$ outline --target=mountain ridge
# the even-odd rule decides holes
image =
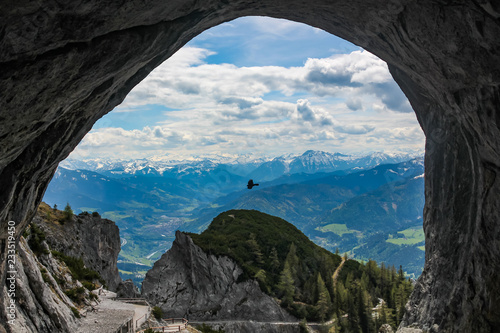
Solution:
[[[377,152],[361,155],[352,155],[340,153],[332,153],[321,151],[309,150],[301,154],[288,154],[272,157],[253,157],[246,155],[228,157],[223,155],[191,158],[192,159],[154,157],[131,160],[90,159],[80,160],[70,158],[61,162],[60,166],[70,170],[83,169],[97,172],[112,177],[125,177],[129,175],[166,175],[172,173],[183,173],[188,169],[195,170],[207,170],[218,165],[224,167],[230,172],[243,176],[260,176],[266,172],[255,172],[260,168],[266,170],[275,165],[282,168],[279,175],[301,172],[314,173],[323,171],[328,172],[356,167],[370,168],[379,164],[400,162],[422,155],[415,153],[387,153]],[[265,176],[262,180],[268,180]]]

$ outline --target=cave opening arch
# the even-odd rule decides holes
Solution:
[[[424,214],[424,225],[426,236],[426,266],[410,302],[403,326],[415,325],[426,330],[458,332],[465,331],[488,332],[500,329],[500,311],[495,306],[500,299],[500,282],[495,278],[500,266],[500,227],[498,221],[500,182],[497,176],[500,170],[500,133],[499,126],[500,66],[498,58],[500,28],[498,8],[491,1],[463,2],[459,5],[430,1],[321,1],[214,1],[203,3],[189,1],[144,3],[137,1],[123,6],[118,3],[80,5],[63,1],[26,7],[9,0],[1,9],[0,86],[3,96],[0,102],[3,127],[0,131],[0,149],[2,156],[0,166],[0,204],[2,255],[2,278],[6,273],[7,221],[16,221],[18,236],[32,216],[59,161],[68,155],[99,118],[121,102],[128,92],[152,70],[193,37],[209,27],[242,16],[257,15],[288,19],[315,26],[361,46],[387,62],[394,78],[407,96],[426,135],[426,204]]]
[[[416,130],[407,134],[408,139],[418,137],[420,153],[423,147],[423,136],[413,113],[400,90],[391,78],[383,61],[353,45],[342,40],[343,52],[332,55],[332,47],[337,48],[338,38],[324,32],[320,35],[328,36],[331,43],[317,51],[311,51],[306,55],[297,56],[292,68],[280,64],[282,55],[289,56],[280,49],[274,51],[270,50],[269,54],[277,53],[270,60],[258,59],[248,61],[246,57],[238,60],[228,69],[225,61],[221,61],[220,57],[225,59],[217,47],[221,38],[207,39],[204,32],[154,70],[129,93],[122,104],[96,122],[92,132],[88,133],[90,146],[86,150],[91,155],[84,155],[79,158],[100,158],[98,147],[92,143],[99,141],[99,137],[112,137],[106,140],[114,148],[110,149],[104,144],[105,154],[113,150],[116,158],[127,159],[134,159],[156,155],[160,158],[177,159],[175,152],[179,146],[187,150],[186,145],[193,146],[193,139],[197,148],[189,156],[210,154],[214,148],[224,154],[261,153],[273,146],[273,157],[280,156],[286,153],[301,154],[309,149],[331,152],[338,152],[350,155],[357,152],[351,149],[368,149],[375,152],[392,149],[390,141],[398,141],[401,146],[404,135],[398,136],[396,140],[381,140],[384,144],[378,144],[376,148],[368,148],[367,137],[378,136],[375,131],[393,129],[402,132],[407,130],[406,126]],[[297,45],[289,40],[291,33],[281,35],[282,29],[297,32],[306,30],[308,36],[321,34],[312,27],[288,21],[262,18],[248,18],[229,22],[224,31],[209,29],[206,34],[233,35],[233,31],[244,30],[241,37],[246,45],[250,37],[260,41],[267,36],[262,27],[264,23],[277,25],[280,35],[270,43],[274,47],[283,38],[287,44]],[[359,120],[343,120],[335,111],[343,115],[346,111],[338,111],[339,106],[328,100],[329,95],[325,95],[323,100],[323,91],[332,86],[339,86],[340,92],[333,90],[338,99],[348,91],[353,94],[352,90],[364,90],[355,96],[366,98],[365,92],[374,90],[370,83],[356,80],[356,85],[371,87],[363,88],[356,88],[343,77],[356,75],[360,73],[371,73],[369,82],[383,73],[383,80],[377,79],[378,92],[375,102],[371,97],[368,103],[363,103],[365,108],[372,108],[371,103],[382,105],[391,110],[386,112],[362,109],[355,112],[345,105],[341,106]],[[250,91],[250,87],[260,82],[264,85],[277,86],[276,81],[282,81],[283,77],[291,78],[289,84],[285,83],[287,91],[298,90],[297,96],[291,92],[289,97],[282,93],[278,96],[280,102],[287,102],[287,116],[277,116],[281,113],[274,110],[276,105],[266,103],[275,99],[266,100],[260,88]],[[57,193],[57,186],[49,185],[43,200],[50,205],[56,204],[61,208],[69,201],[73,208],[98,206],[90,202],[86,203]],[[198,202],[210,201],[208,193],[220,191],[226,194],[240,188],[228,188],[237,184],[229,184],[229,174],[226,183],[221,183],[212,178],[203,185],[203,189],[208,190],[206,194],[198,193],[193,199],[193,207]],[[164,111],[169,116],[167,125],[164,120],[157,124],[150,118],[142,119],[142,112],[132,110],[153,108],[158,104],[174,110]],[[160,222],[164,214],[169,217],[183,218],[185,213],[178,213],[184,208],[180,205],[175,209],[167,209],[163,212],[156,212],[155,217],[151,213],[137,220],[145,221],[151,218],[151,224]],[[160,239],[153,242],[153,238],[143,242],[152,242],[145,246],[139,246],[143,251],[139,257],[145,257],[152,252],[161,248],[155,259],[159,258],[165,247]],[[233,132],[242,132],[251,127],[253,132],[245,133],[244,138],[228,133],[222,134],[223,141],[232,143],[225,146],[216,139],[221,128],[217,123],[224,120],[223,130],[229,129]],[[119,216],[105,214],[105,210],[100,208],[92,208],[112,219],[122,228],[126,228],[130,233],[133,223],[121,220]],[[307,142],[316,132],[332,134],[326,143],[319,139],[312,142]],[[399,262],[371,255],[374,260],[399,267]],[[279,209],[264,211],[270,214],[279,216],[293,223],[295,219],[279,213]],[[423,251],[418,250],[413,263],[418,262],[416,266],[423,267]],[[283,128],[295,133],[286,137],[266,135],[281,132]],[[318,77],[321,69],[335,68],[332,74],[325,77]],[[204,146],[199,138],[214,138],[215,144]],[[298,100],[306,110],[306,119],[300,118]],[[217,84],[216,95],[207,100],[204,96],[213,95],[211,86]],[[104,169],[96,170],[92,167],[77,166],[79,168],[103,173]],[[217,53],[216,61],[211,61],[206,54]],[[336,74],[338,67],[347,67],[349,75],[340,69],[341,74]],[[138,149],[134,134],[141,137],[139,144],[145,144]],[[130,244],[126,249],[122,249],[122,257],[129,255]],[[307,60],[321,52],[321,59]],[[252,25],[259,25],[257,31],[248,31]],[[82,192],[83,197],[93,197],[93,193]],[[64,168],[74,169],[70,164],[59,164]],[[200,110],[210,110],[207,118]],[[278,149],[285,142],[286,148],[295,150]],[[344,136],[339,144],[337,133]],[[420,275],[418,268],[409,272]],[[310,87],[311,80],[320,87]],[[77,155],[78,146],[69,157]],[[192,118],[188,126],[184,117]],[[343,75],[340,83],[335,75]],[[313,93],[318,90],[321,92],[320,97]],[[247,179],[244,184],[238,184],[241,188],[245,188]],[[184,142],[179,139],[184,137],[190,138]],[[174,143],[168,147],[171,136]],[[132,124],[140,123],[139,127],[132,127]],[[404,103],[394,103],[402,98]],[[318,104],[325,109],[315,109]],[[385,120],[375,120],[385,115]],[[273,122],[277,117],[282,123]],[[416,206],[423,207],[423,200]],[[271,180],[259,178],[259,182]],[[192,65],[187,59],[194,58]],[[270,125],[262,124],[267,121],[271,121]],[[244,28],[233,28],[241,24]],[[367,130],[364,126],[374,125]],[[296,88],[302,82],[304,87]],[[304,139],[296,140],[302,134]],[[280,205],[279,200],[275,200],[276,205]],[[269,28],[274,34],[276,29]],[[246,104],[255,103],[255,107]],[[422,207],[418,215],[422,216]],[[398,107],[405,107],[404,112]],[[383,122],[390,124],[384,127]],[[171,102],[169,95],[175,100]],[[322,122],[330,122],[323,126]],[[249,147],[244,146],[250,141]],[[206,47],[202,50],[200,44]],[[225,114],[231,114],[226,119]],[[239,117],[244,114],[249,117]],[[423,185],[420,193],[423,195]],[[246,76],[253,76],[251,80]],[[231,98],[230,105],[226,105]],[[245,52],[239,49],[238,53]],[[239,103],[245,104],[242,108]],[[162,156],[163,152],[169,155]],[[378,86],[382,80],[383,85]],[[253,66],[249,65],[254,60]],[[383,97],[387,102],[382,102]],[[310,106],[307,99],[311,100]],[[268,157],[272,156],[267,152]]]

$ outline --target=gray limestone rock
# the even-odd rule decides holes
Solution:
[[[127,279],[127,280],[120,282],[118,285],[116,293],[118,298],[139,298],[140,296],[140,292],[131,279]]]
[[[394,333],[393,329],[392,328],[389,324],[384,324],[379,328],[378,332],[381,333]]]
[[[121,281],[117,266],[118,255],[120,251],[120,243],[119,229],[113,221],[107,219],[103,219],[97,214],[81,213],[63,224],[58,224],[47,222],[42,216],[38,215],[33,219],[33,223],[37,224],[46,234],[46,240],[52,250],[56,250],[70,256],[82,259],[86,267],[98,272],[105,281],[109,290],[115,291]]]
[[[190,320],[249,320],[266,322],[277,321],[298,321],[281,308],[276,301],[261,291],[257,282],[252,280],[237,282],[242,270],[232,259],[224,256],[218,257],[205,253],[202,249],[195,245],[189,236],[178,231],[171,249],[162,256],[147,273],[142,285],[142,294],[151,305],[161,306],[165,318],[186,318]]]
[[[40,263],[38,259],[33,253],[23,237],[17,246],[18,252],[16,256],[15,273],[12,273],[16,280],[15,285],[15,296],[10,298],[7,288],[4,289],[4,295],[2,299],[4,306],[9,307],[11,299],[15,301],[15,311],[9,313],[15,313],[15,318],[9,318],[6,328],[13,332],[20,333],[29,333],[33,332],[46,333],[54,333],[59,332],[63,333],[73,331],[77,325],[77,320],[69,308],[75,306],[61,289],[45,266]],[[45,270],[44,274],[41,270]]]

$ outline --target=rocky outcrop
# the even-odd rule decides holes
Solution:
[[[409,306],[402,326],[417,326],[426,330],[453,332],[500,332],[500,281],[496,278],[500,267],[500,225],[497,220],[500,209],[500,63],[497,58],[500,51],[500,9],[496,1],[486,0],[457,1],[301,0],[279,1],[275,0],[131,1],[65,1],[26,2],[3,0],[0,9],[0,142],[0,276],[3,282],[6,275],[7,222],[15,221],[17,240],[31,219],[57,164],[68,155],[99,118],[121,102],[128,92],[152,70],[197,34],[208,28],[241,16],[265,15],[304,22],[349,40],[387,61],[392,74],[408,98],[426,135],[426,204],[424,214],[424,226],[426,237],[426,264]],[[5,308],[0,311],[1,323],[6,321]]]
[[[70,307],[76,307],[65,294],[54,277],[64,279],[68,285],[75,283],[65,272],[66,268],[55,260],[50,254],[43,255],[43,261],[38,259],[32,252],[23,237],[17,247],[17,253],[15,257],[15,269],[9,269],[8,278],[12,277],[4,291],[1,301],[8,310],[7,328],[12,332],[21,333],[33,333],[72,332],[77,328],[77,320]]]
[[[131,279],[127,279],[127,280],[120,282],[118,285],[116,293],[117,297],[122,298],[138,298],[140,297],[140,293],[137,287]]]
[[[378,333],[394,333],[393,329],[392,328],[389,324],[384,324],[379,328]]]
[[[96,214],[82,214],[67,220],[60,219],[63,213],[42,204],[27,234],[27,241],[23,236],[15,248],[17,255],[9,257],[9,282],[4,290],[1,300],[7,310],[7,326],[10,331],[18,333],[51,332],[74,332],[81,324],[77,317],[88,306],[95,305],[95,299],[74,274],[81,274],[81,272],[74,273],[66,264],[67,257],[55,252],[51,244],[60,252],[71,257],[82,258],[87,268],[100,268],[101,277],[105,275],[110,283],[115,283],[116,277],[119,279],[116,263],[119,247],[118,229],[111,220],[103,220]],[[84,281],[86,287],[92,289],[92,281]],[[77,330],[87,332],[83,326]]]
[[[98,213],[82,213],[78,215],[74,215],[70,220],[63,223],[53,221],[53,219],[47,219],[46,214],[50,214],[51,208],[42,202],[38,213],[32,221],[37,225],[45,232],[47,242],[52,250],[61,252],[68,256],[82,259],[86,267],[91,269],[99,273],[106,283],[109,290],[115,291],[121,281],[117,266],[118,255],[121,249],[120,243],[119,229],[113,221],[101,218]]]
[[[219,257],[205,253],[201,248],[194,244],[192,240],[188,235],[177,231],[175,240],[172,246],[154,265],[147,273],[142,285],[142,295],[153,305],[160,306],[163,311],[164,317],[175,318],[183,317],[193,321],[202,320],[212,321],[217,320],[248,320],[264,322],[283,321],[298,321],[279,306],[276,301],[261,291],[257,282],[253,280],[238,282],[238,278],[243,271],[234,261],[225,256]]]

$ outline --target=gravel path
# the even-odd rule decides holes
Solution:
[[[135,311],[135,305],[112,300],[113,297],[116,297],[116,294],[112,292],[106,291],[106,295],[99,295],[100,303],[95,307],[97,311],[88,311],[85,318],[83,316],[80,322],[80,326],[77,331],[79,333],[114,333],[124,324],[133,319]]]

